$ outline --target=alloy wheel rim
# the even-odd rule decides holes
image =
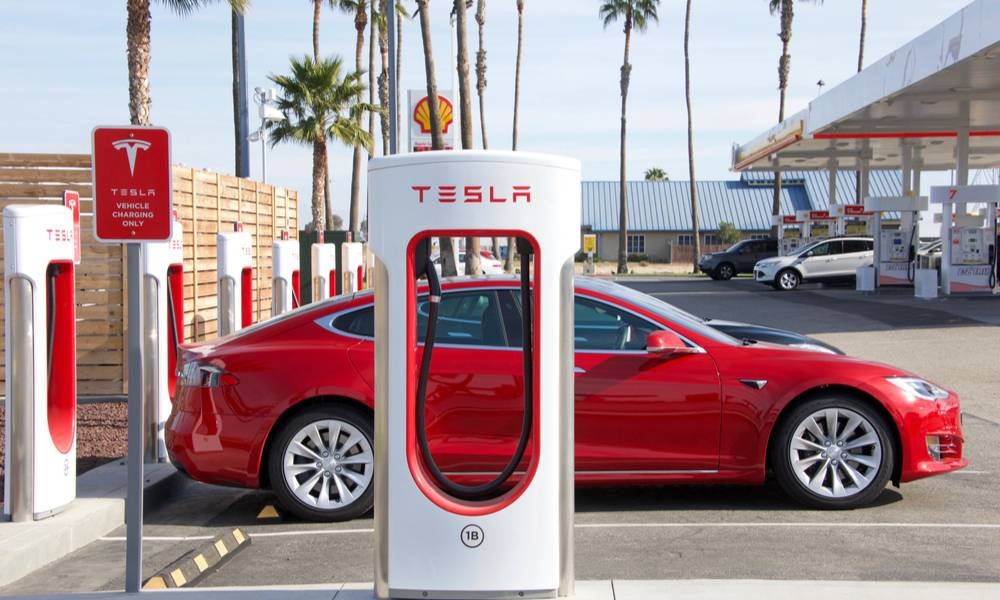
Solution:
[[[723,265],[720,270],[720,274],[721,274],[723,278],[728,279],[733,276],[733,268],[728,265]]]
[[[841,408],[828,408],[816,411],[800,422],[793,434],[788,451],[791,465],[797,479],[806,489],[819,496],[831,498],[845,498],[858,494],[868,487],[876,477],[882,464],[882,443],[874,426],[868,419],[853,410]]]
[[[286,483],[296,498],[307,506],[323,510],[341,509],[355,502],[371,486],[374,458],[371,443],[359,429],[348,422],[336,419],[326,419],[307,424],[294,435],[286,448],[283,459],[283,470]]]
[[[782,286],[787,289],[791,289],[795,287],[796,281],[795,275],[790,272],[783,272],[780,277],[780,282]]]

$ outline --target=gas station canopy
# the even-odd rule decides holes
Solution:
[[[898,169],[904,166],[902,146],[912,147],[913,167],[921,170],[982,169],[1000,166],[1000,0],[976,0],[938,25],[812,101],[808,107],[749,142],[733,147],[733,170]]]

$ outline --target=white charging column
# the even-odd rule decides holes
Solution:
[[[76,498],[76,342],[73,216],[69,208],[53,205],[11,205],[4,209],[5,387],[5,448],[4,517],[18,522],[44,518],[62,510]]]
[[[312,296],[313,302],[327,299],[336,295],[336,280],[337,276],[336,253],[336,245],[332,243],[317,243],[312,245],[311,250]]]
[[[341,248],[342,293],[352,293],[361,290],[364,285],[364,248],[362,243],[358,242],[343,242]]]
[[[494,598],[549,597],[572,594],[573,442],[573,258],[580,245],[580,166],[576,160],[519,152],[456,151],[419,153],[378,158],[369,162],[369,227],[371,248],[375,255],[376,440],[375,505],[377,546],[375,574],[375,592],[381,598]],[[490,500],[458,500],[437,485],[420,459],[415,421],[417,361],[414,246],[430,236],[519,236],[533,241],[533,285],[534,421],[527,472],[510,490]]]
[[[297,308],[300,304],[300,253],[298,240],[275,240],[272,247],[273,267],[272,316],[276,316]]]
[[[248,232],[237,231],[233,232],[220,232],[217,237],[218,293],[218,333],[220,337],[234,332],[252,323],[252,294],[253,286],[252,263],[253,256],[251,237]]]
[[[178,345],[183,338],[183,224],[176,220],[173,226],[171,239],[165,242],[145,242],[142,255],[144,308],[143,315],[144,345],[144,387],[146,431],[144,438],[146,442],[145,457],[147,462],[167,461],[167,455],[164,437],[165,424],[172,407],[171,397],[176,379]]]

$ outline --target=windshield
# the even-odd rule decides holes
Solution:
[[[721,343],[736,345],[741,344],[738,340],[712,327],[703,319],[655,297],[610,281],[587,279],[586,287],[605,294],[625,300],[661,316],[697,334]]]
[[[725,250],[726,253],[734,253],[738,251],[745,243],[745,241],[741,241],[734,244]]]
[[[825,243],[826,240],[822,240],[806,245],[791,253],[787,256],[798,256],[803,255],[807,252],[820,245],[821,244]]]

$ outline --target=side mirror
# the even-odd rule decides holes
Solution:
[[[679,336],[672,331],[664,330],[657,330],[650,333],[647,338],[647,344],[646,349],[648,354],[662,356],[668,356],[697,353],[696,349],[687,346]]]

